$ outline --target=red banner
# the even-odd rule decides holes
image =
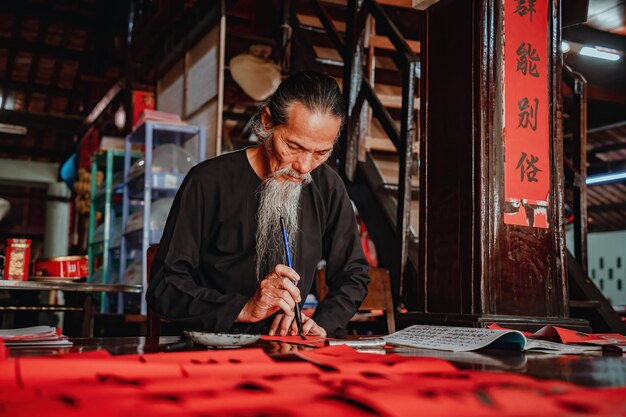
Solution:
[[[550,138],[548,89],[549,85],[549,65],[548,0],[504,0],[504,144],[505,166],[505,201],[508,207],[504,215],[504,224],[547,228],[547,203],[550,190],[550,154],[549,150]]]

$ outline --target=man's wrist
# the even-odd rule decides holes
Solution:
[[[249,317],[249,315],[247,311],[247,302],[239,313],[235,321],[236,322],[250,322]]]

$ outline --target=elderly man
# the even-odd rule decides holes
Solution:
[[[220,156],[199,164],[189,172],[175,199],[153,266],[146,298],[151,308],[164,317],[187,326],[213,332],[267,332],[271,335],[297,335],[294,307],[304,299],[312,287],[316,266],[321,259],[326,259],[326,278],[329,292],[312,317],[302,316],[304,334],[340,336],[367,293],[368,267],[361,249],[352,208],[343,183],[334,171],[325,164],[330,155],[345,117],[343,100],[336,81],[325,75],[313,72],[299,72],[285,79],[259,112],[256,129],[260,145]],[[280,223],[281,216],[289,233],[289,243],[293,260],[293,269],[286,265],[284,244]]]

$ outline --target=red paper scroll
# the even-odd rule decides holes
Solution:
[[[550,2],[543,0],[504,0],[504,106],[505,200],[510,209],[505,210],[504,224],[547,228],[547,202],[550,189],[550,155],[549,150],[550,138],[548,89],[549,85],[548,22],[548,6]]]

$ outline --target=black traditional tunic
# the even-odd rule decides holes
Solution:
[[[152,268],[146,299],[151,308],[167,319],[180,322],[185,326],[216,332],[242,331],[259,333],[267,329],[273,317],[258,323],[234,323],[239,313],[258,287],[255,268],[255,242],[256,218],[262,181],[253,170],[244,151],[238,151],[202,162],[190,171],[175,198]],[[352,208],[343,183],[331,168],[324,164],[312,171],[312,181],[302,189],[299,214],[300,231],[297,238],[294,268],[301,277],[298,287],[304,300],[311,289],[317,264],[322,259],[326,260],[326,277],[329,293],[316,310],[313,318],[330,336],[343,334],[348,321],[356,311],[366,294],[369,279],[367,263],[362,252]]]

